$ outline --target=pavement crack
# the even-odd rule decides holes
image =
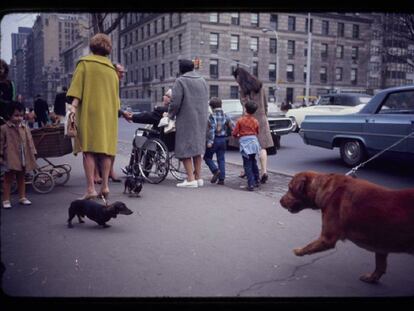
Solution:
[[[248,287],[239,291],[236,295],[238,297],[247,292],[252,290],[256,290],[260,289],[269,284],[277,282],[286,282],[293,281],[296,277],[296,275],[300,269],[313,264],[320,260],[331,256],[337,252],[337,251],[336,247],[333,251],[325,255],[315,258],[309,262],[299,265],[295,267],[290,275],[286,277],[268,280],[254,283]]]

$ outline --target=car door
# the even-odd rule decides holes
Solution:
[[[392,145],[413,131],[414,125],[414,104],[412,100],[414,97],[414,91],[410,90],[405,91],[398,91],[389,93],[382,102],[375,113],[366,115],[365,119],[365,123],[363,127],[366,146],[370,151],[376,153]],[[414,139],[409,138],[403,141],[391,149],[389,150],[404,153],[410,150],[414,153]]]

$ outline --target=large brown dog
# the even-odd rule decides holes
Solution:
[[[375,271],[361,276],[361,280],[370,283],[376,283],[386,271],[388,253],[414,253],[414,188],[402,190],[393,190],[376,185],[367,181],[337,174],[325,174],[308,171],[296,174],[290,182],[288,191],[280,200],[281,205],[292,213],[297,213],[305,208],[320,209],[322,213],[322,231],[319,238],[302,248],[293,249],[296,256],[311,254],[334,248],[337,241],[347,239],[359,246],[375,253],[376,265]]]

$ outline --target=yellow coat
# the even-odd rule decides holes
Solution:
[[[119,92],[119,80],[114,67],[111,62],[107,57],[96,55],[88,55],[80,59],[77,64],[67,96],[71,96],[80,99],[80,103],[77,110],[76,116],[78,131],[79,144],[75,144],[74,153],[85,152],[103,153],[108,155],[115,156],[117,148],[118,124],[118,111],[120,107]]]

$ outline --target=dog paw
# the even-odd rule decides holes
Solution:
[[[303,256],[304,254],[301,248],[295,248],[293,251],[293,253],[297,256]]]

